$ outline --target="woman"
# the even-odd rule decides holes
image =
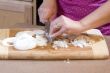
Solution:
[[[55,37],[61,35],[62,33],[75,34],[80,34],[80,33],[89,29],[96,28],[100,29],[101,31],[104,35],[110,35],[110,0],[43,0],[43,2],[38,10],[39,15],[40,19],[41,22],[44,23],[48,21],[52,22],[51,23],[50,35],[53,37]]]

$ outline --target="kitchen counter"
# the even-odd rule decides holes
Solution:
[[[106,60],[69,60],[71,61],[64,60],[58,61],[60,60],[51,61],[53,60],[49,61],[44,60],[46,61],[34,60],[0,60],[0,73],[110,73],[110,58]],[[110,36],[105,36],[107,43],[108,44],[110,44]],[[109,49],[110,52],[110,45],[108,45]],[[37,27],[40,28],[42,27]]]

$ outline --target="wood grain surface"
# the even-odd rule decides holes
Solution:
[[[11,1],[7,0],[0,0],[0,27],[3,26],[7,25],[5,26],[9,27],[7,26],[14,26],[16,24],[20,24],[18,25],[23,24],[28,24],[32,25],[32,13],[33,15],[32,10],[32,3],[30,2],[16,1],[17,0],[12,1],[12,0]]]
[[[61,59],[59,60],[64,59],[104,59],[108,58],[109,54],[108,49],[106,43],[103,37],[100,32],[100,31],[93,29],[95,30],[87,31],[87,33],[93,35],[95,34],[102,38],[101,40],[97,41],[98,42],[92,45],[94,46],[90,47],[81,48],[75,47],[74,46],[67,48],[69,49],[60,48],[57,50],[53,49],[51,45],[49,43],[48,46],[44,47],[37,47],[32,50],[24,51],[19,51],[17,50],[13,47],[5,47],[2,45],[0,45],[1,48],[0,49],[1,52],[0,53],[1,59],[38,59],[36,60],[40,59],[42,60],[49,59],[47,60],[52,59],[50,60],[57,59]],[[9,33],[8,35],[10,36],[14,36],[16,33],[17,32],[24,30],[33,30],[31,29],[11,29],[10,28]]]

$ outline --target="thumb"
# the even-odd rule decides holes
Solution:
[[[53,33],[51,37],[56,37],[63,34],[64,33],[66,29],[64,27],[60,27],[62,28],[58,31],[54,33]]]

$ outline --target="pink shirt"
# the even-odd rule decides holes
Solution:
[[[58,16],[63,15],[64,15],[74,20],[79,20],[83,18],[95,10],[99,7],[108,0],[57,0],[58,6]],[[99,28],[103,34],[108,35],[110,35],[110,24],[109,23],[107,24],[103,25],[105,26],[99,27]]]

